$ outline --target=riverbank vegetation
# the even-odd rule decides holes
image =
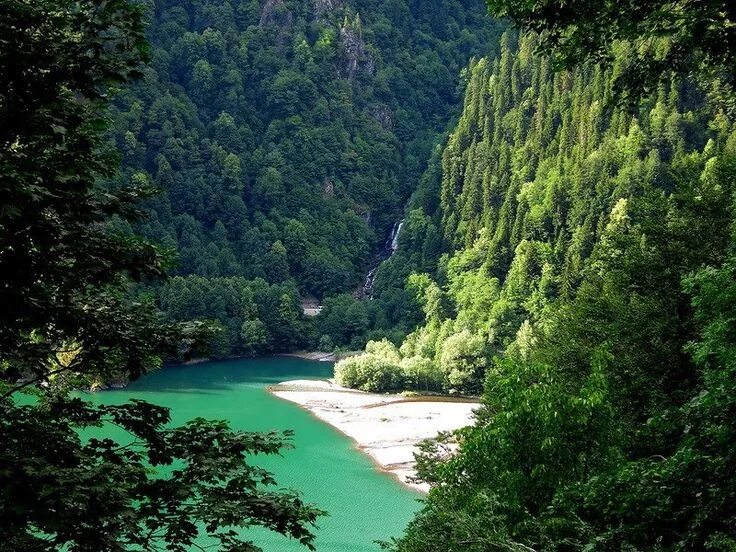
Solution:
[[[156,289],[157,304],[165,311],[167,319],[178,322],[209,319],[215,322],[217,330],[208,342],[208,355],[214,358],[226,358],[236,356],[258,356],[300,349],[310,342],[311,327],[303,315],[299,294],[293,282],[281,284],[270,284],[262,279],[248,280],[238,276],[205,278],[200,276],[173,276],[165,285]]]

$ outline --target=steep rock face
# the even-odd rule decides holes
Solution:
[[[394,126],[394,115],[391,109],[386,104],[376,104],[369,106],[365,109],[365,113],[370,117],[377,121],[384,130],[392,130]]]
[[[268,26],[277,26],[282,29],[291,27],[293,21],[293,17],[291,13],[288,9],[283,0],[266,0],[261,12],[261,17],[258,25],[262,28]]]
[[[261,11],[261,15],[259,23],[259,27],[273,29],[276,39],[277,49],[281,55],[284,53],[291,35],[293,24],[293,15],[286,5],[284,0],[266,0]]]
[[[342,0],[313,0],[314,13],[318,17],[322,16],[327,13],[334,11],[342,6]]]
[[[323,182],[323,196],[330,198],[334,197],[335,193],[334,186],[332,180],[326,177]]]
[[[362,26],[359,15],[358,15],[351,21],[346,17],[340,32],[340,41],[342,53],[339,69],[340,76],[350,80],[354,79],[359,71],[363,71],[368,74],[372,74],[375,68],[375,62],[366,47],[362,32]]]

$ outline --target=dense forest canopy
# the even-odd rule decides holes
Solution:
[[[509,18],[523,29],[540,33],[540,50],[551,56],[555,66],[571,68],[586,60],[610,67],[613,63],[625,65],[622,70],[614,74],[612,85],[617,93],[616,102],[633,104],[644,95],[654,93],[663,76],[674,73],[693,76],[700,80],[720,82],[733,89],[736,84],[736,7],[731,0],[640,0],[634,1],[584,0],[519,2],[515,0],[486,0],[491,13],[499,17]],[[619,43],[626,43],[632,47],[624,60],[616,53]],[[730,110],[735,108],[732,94],[726,94]]]
[[[132,180],[164,191],[147,202],[148,218],[134,230],[178,252],[174,275],[190,276],[185,287],[204,308],[193,308],[191,300],[169,309],[176,294],[164,288],[164,309],[179,321],[179,315],[219,319],[228,334],[214,349],[218,356],[293,349],[295,341],[271,341],[264,347],[241,340],[242,315],[225,315],[202,299],[219,287],[216,278],[240,277],[281,286],[295,284],[300,295],[322,298],[358,290],[393,224],[403,217],[405,201],[416,188],[433,147],[461,104],[461,72],[470,57],[493,50],[501,25],[490,20],[481,0],[423,2],[396,0],[389,2],[316,0],[305,2],[279,0],[209,1],[156,1],[151,9],[148,33],[152,60],[140,82],[116,95],[110,146],[122,153],[123,169],[110,185],[114,188]],[[370,328],[405,327],[403,316],[412,301],[400,285],[372,307]],[[366,330],[350,337],[326,334],[321,328],[297,343],[302,347],[315,346],[322,336],[335,345],[348,346],[357,335],[357,346],[364,345]],[[268,322],[256,317],[255,324]]]
[[[435,11],[402,2],[345,4],[336,2],[157,2],[150,25],[153,60],[142,82],[118,97],[114,141],[124,154],[122,179],[145,179],[166,191],[150,203],[153,216],[144,228],[145,233],[180,247],[179,274],[261,277],[274,284],[294,276],[304,290],[320,295],[355,288],[375,246],[401,214],[403,203],[415,186],[438,132],[443,130],[458,99],[458,74],[468,58],[487,49],[494,34],[478,3],[441,3],[445,9]]]
[[[422,477],[437,485],[405,536],[388,547],[401,552],[426,550],[429,541],[447,551],[528,550],[730,550],[736,548],[733,469],[735,458],[733,294],[734,170],[736,166],[736,132],[729,116],[729,90],[712,81],[699,85],[674,73],[663,75],[654,93],[641,97],[633,111],[615,107],[616,78],[628,69],[634,46],[617,42],[611,67],[587,62],[557,73],[552,59],[540,55],[540,37],[504,35],[500,57],[473,62],[463,113],[442,154],[438,206],[420,189],[416,195],[406,239],[425,234],[429,225],[441,232],[450,250],[431,273],[411,275],[409,282],[424,306],[426,322],[398,347],[386,341],[369,343],[365,355],[337,364],[338,382],[368,390],[413,389],[483,394],[476,425],[459,433],[460,452],[445,458],[442,441],[428,448],[420,462]]]

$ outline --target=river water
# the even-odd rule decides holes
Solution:
[[[368,458],[356,450],[349,439],[293,404],[274,397],[266,391],[267,385],[290,379],[324,378],[332,376],[332,364],[285,357],[265,359],[210,362],[189,366],[165,368],[133,383],[126,389],[85,395],[86,399],[115,403],[135,398],[170,407],[174,423],[179,424],[195,417],[228,420],[233,428],[245,430],[279,430],[292,429],[295,433],[292,450],[286,450],[282,458],[260,458],[255,463],[274,472],[280,487],[298,489],[306,500],[329,512],[329,516],[320,520],[316,543],[319,552],[359,552],[380,550],[373,542],[399,535],[420,506],[418,494],[404,487],[389,475],[379,472]],[[251,529],[252,539],[267,552],[292,552],[307,549],[278,535]]]

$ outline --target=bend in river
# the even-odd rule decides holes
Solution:
[[[286,357],[210,362],[189,366],[168,367],[131,384],[127,389],[90,395],[94,401],[113,403],[135,398],[170,407],[174,423],[179,424],[196,417],[228,420],[233,428],[250,431],[291,429],[295,432],[293,449],[285,451],[282,458],[259,457],[255,463],[274,472],[280,487],[298,489],[307,501],[330,513],[320,520],[316,543],[319,552],[363,552],[379,550],[374,540],[386,540],[401,533],[420,505],[417,501],[420,495],[404,487],[389,475],[379,471],[367,456],[358,451],[348,438],[295,405],[277,398],[266,391],[268,385],[291,379],[326,378],[332,376],[332,364]],[[293,552],[306,549],[278,535],[253,529],[253,540],[267,552]]]

